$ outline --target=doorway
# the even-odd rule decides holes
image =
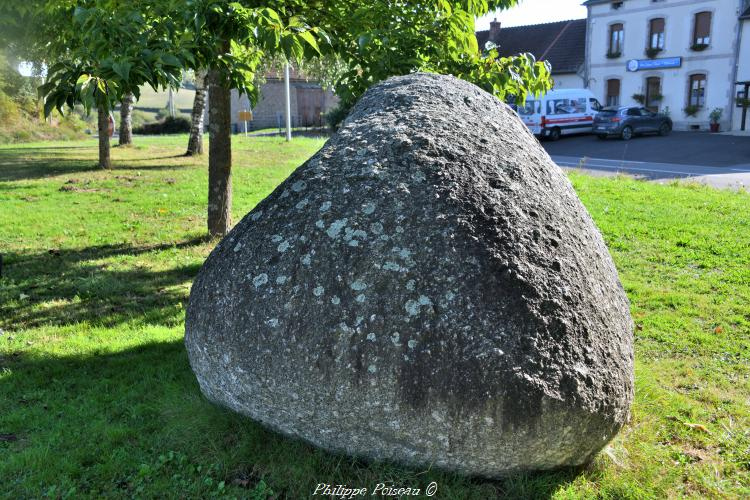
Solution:
[[[661,77],[648,77],[646,80],[646,84],[645,107],[652,112],[658,112],[660,103],[663,97],[661,93]]]
[[[297,103],[298,125],[305,127],[315,126],[319,127],[322,126],[322,113],[325,96],[324,92],[321,88],[309,87],[297,87]]]

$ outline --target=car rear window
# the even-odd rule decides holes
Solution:
[[[599,115],[604,116],[614,116],[617,114],[617,110],[613,109],[604,109],[599,112]]]

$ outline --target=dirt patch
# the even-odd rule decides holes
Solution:
[[[682,447],[682,453],[690,459],[691,463],[706,462],[718,462],[716,449],[702,447],[700,446],[686,445]]]
[[[119,175],[117,175],[113,178],[119,180],[131,183],[135,183],[139,180],[141,180],[136,177],[132,176]]]
[[[100,192],[105,190],[100,189],[79,187],[74,185],[64,185],[58,190],[64,192],[78,192],[76,193],[85,192]]]
[[[81,182],[80,179],[72,178],[67,180],[64,185],[59,188],[59,192],[97,192],[110,191],[106,189],[87,187],[91,185],[91,180],[86,180],[85,182]]]

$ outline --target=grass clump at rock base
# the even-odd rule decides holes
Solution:
[[[750,194],[695,186],[661,185],[629,180],[572,175],[573,184],[608,242],[629,298],[636,327],[636,395],[632,420],[589,468],[489,481],[360,461],[324,452],[275,434],[248,420],[208,403],[201,395],[182,344],[185,308],[191,281],[216,241],[204,240],[207,184],[206,158],[182,158],[187,139],[182,137],[136,138],[135,148],[113,148],[114,170],[97,170],[95,141],[33,144],[0,148],[0,249],[4,263],[0,287],[0,497],[176,497],[301,498],[310,496],[319,482],[375,489],[378,483],[425,489],[433,480],[438,485],[437,498],[541,497],[575,498],[750,497]],[[324,143],[322,139],[234,138],[234,219],[239,219]]]

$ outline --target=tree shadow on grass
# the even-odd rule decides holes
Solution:
[[[127,322],[173,325],[182,321],[188,290],[187,286],[200,269],[201,262],[180,265],[161,270],[154,270],[123,262],[105,262],[108,258],[120,256],[135,256],[175,249],[181,249],[206,243],[206,238],[197,237],[174,244],[165,244],[134,247],[126,244],[93,246],[79,250],[50,250],[37,254],[9,253],[3,256],[3,276],[0,280],[0,327],[10,331],[36,327],[73,324],[81,322],[108,327]]]
[[[7,182],[40,179],[67,174],[78,174],[98,170],[97,163],[90,158],[69,157],[65,152],[54,153],[45,151],[44,157],[29,158],[22,155],[28,150],[20,150],[16,151],[0,149],[0,182]]]
[[[70,152],[64,150],[68,147],[33,148],[0,149],[0,182],[7,182],[40,179],[69,174],[78,174],[101,170],[97,163],[95,156],[89,157],[82,157],[70,156]],[[125,160],[119,160],[115,158],[111,172],[135,170],[170,170],[195,166],[195,157],[188,157],[183,154],[175,154],[166,156],[143,158],[136,157]],[[166,160],[182,159],[184,162],[168,164],[149,164],[143,165],[139,163]],[[34,151],[39,149],[44,151]]]
[[[151,161],[167,159],[175,159],[179,158],[186,159],[193,159],[200,158],[200,156],[193,156],[187,155],[184,153],[180,153],[182,154],[177,154],[164,156],[144,158],[138,158],[137,161]]]
[[[115,165],[112,171],[140,171],[144,172],[149,171],[155,172],[156,171],[172,171],[196,167],[195,164],[162,164],[140,165],[135,162],[125,165]]]
[[[113,353],[104,345],[83,355],[50,356],[22,347],[0,359],[0,370],[6,370],[0,396],[10,403],[8,411],[0,414],[0,433],[16,437],[13,442],[0,444],[8,460],[0,465],[0,475],[22,478],[10,486],[14,497],[32,497],[41,494],[35,488],[57,485],[64,490],[75,487],[78,494],[125,495],[136,493],[142,497],[168,497],[179,491],[182,497],[210,497],[205,478],[211,473],[212,484],[225,483],[228,496],[246,497],[249,489],[263,479],[280,498],[309,498],[318,483],[339,484],[367,488],[371,492],[379,482],[424,490],[433,481],[439,486],[436,498],[547,498],[576,479],[580,471],[568,470],[513,477],[502,481],[468,478],[431,469],[406,468],[391,463],[369,462],[319,450],[301,441],[284,437],[249,419],[213,405],[202,396],[187,359],[183,342],[179,340],[148,343]],[[65,460],[34,462],[34,456],[65,456]],[[185,457],[186,466],[177,464],[167,456]]]
[[[91,145],[79,145],[75,146],[71,145],[67,146],[60,146],[56,145],[44,146],[22,147],[6,147],[0,148],[0,152],[8,151],[17,153],[22,153],[28,151],[58,150],[73,149],[91,149],[96,147],[96,143]]]

